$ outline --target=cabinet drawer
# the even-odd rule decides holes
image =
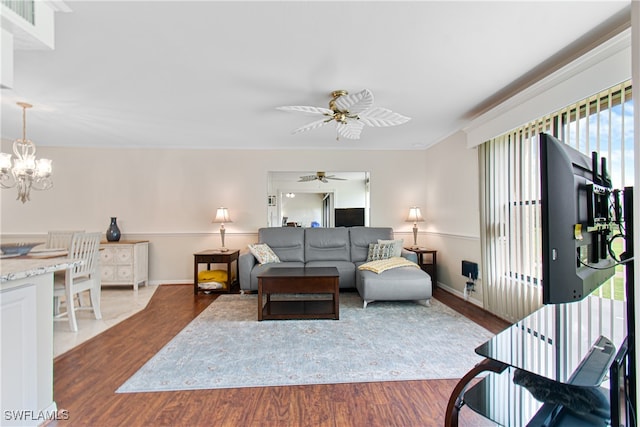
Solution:
[[[125,247],[113,248],[107,248],[101,251],[100,255],[101,257],[101,261],[103,265],[114,265],[129,264],[133,263],[133,249],[130,245]]]
[[[111,266],[107,266],[103,265],[102,267],[101,265],[101,279],[103,282],[107,282],[114,281],[116,276],[115,275],[115,267]]]
[[[101,264],[102,266],[107,265],[113,264],[115,257],[115,249],[111,248],[106,248],[100,251],[100,258]]]
[[[133,248],[134,247],[130,246],[128,247],[118,248],[116,249],[115,258],[115,262],[118,264],[131,264],[133,261]]]
[[[116,280],[119,281],[128,281],[132,280],[133,276],[133,270],[131,266],[117,266],[116,271]]]
[[[130,266],[121,265],[117,266],[103,266],[101,269],[101,278],[104,283],[112,282],[119,283],[121,282],[128,283],[133,279],[133,268]]]

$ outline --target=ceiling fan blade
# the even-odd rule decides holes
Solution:
[[[300,112],[310,114],[321,114],[326,115],[333,116],[334,112],[331,110],[326,108],[309,106],[284,106],[280,107],[276,107],[277,110],[285,111],[289,111]]]
[[[370,108],[373,104],[374,100],[372,92],[365,88],[363,91],[353,94],[344,95],[338,98],[335,102],[340,111],[349,111],[350,114],[356,115]]]
[[[337,131],[339,135],[345,138],[350,139],[359,139],[363,128],[364,128],[364,124],[357,120],[348,120],[347,123],[343,123],[339,122],[337,124]]]
[[[333,175],[329,176],[324,177],[327,179],[334,180],[347,180],[343,178],[336,177]]]
[[[369,126],[378,127],[396,126],[405,123],[410,120],[410,118],[381,107],[374,107],[359,114],[360,122]]]
[[[308,175],[306,176],[301,176],[298,182],[309,182],[317,179],[317,176],[315,175]]]
[[[327,119],[323,119],[316,121],[315,121],[303,126],[296,129],[292,132],[294,134],[314,129],[318,128],[325,125],[334,119],[332,118],[325,118]]]

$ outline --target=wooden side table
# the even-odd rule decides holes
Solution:
[[[194,254],[194,294],[197,295],[199,291],[205,291],[205,289],[200,289],[198,285],[198,280],[199,264],[207,264],[207,269],[211,270],[211,264],[226,264],[227,268],[227,284],[226,289],[214,290],[206,289],[206,291],[220,293],[224,292],[229,293],[232,287],[239,279],[239,265],[238,267],[239,250],[234,250],[233,249],[223,252],[219,250],[207,250],[195,253]],[[233,278],[232,271],[232,264],[235,260],[235,279]]]
[[[437,250],[432,250],[421,248],[404,248],[407,250],[416,253],[418,260],[418,264],[421,268],[421,269],[429,274],[432,280],[432,286],[433,288],[437,287]]]

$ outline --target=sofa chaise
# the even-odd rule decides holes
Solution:
[[[397,267],[378,273],[357,268],[367,263],[370,256],[370,244],[375,245],[382,241],[393,241],[393,229],[385,227],[355,227],[317,228],[271,227],[259,229],[259,244],[266,244],[277,257],[278,262],[260,264],[252,252],[243,252],[239,258],[240,287],[242,291],[258,291],[258,275],[267,268],[292,267],[318,267],[329,266],[337,268],[339,275],[339,285],[341,289],[356,288],[363,300],[365,309],[368,303],[377,300],[416,300],[427,304],[432,295],[432,285],[430,275],[414,265]],[[403,248],[400,251],[401,257],[414,263],[418,262],[416,254]]]

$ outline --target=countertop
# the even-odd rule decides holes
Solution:
[[[0,260],[0,283],[16,280],[62,270],[81,264],[83,260],[77,260],[66,258],[32,259],[9,258]]]

